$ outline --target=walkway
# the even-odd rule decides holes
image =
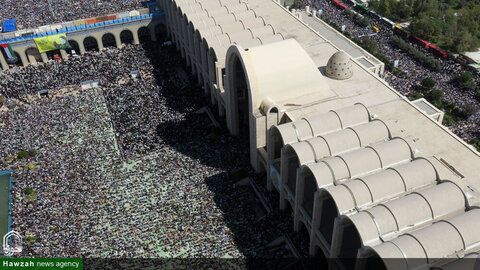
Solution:
[[[3,241],[3,237],[9,230],[9,224],[10,226],[9,217],[9,201],[10,181],[11,171],[2,171],[4,172],[0,172],[0,237]]]

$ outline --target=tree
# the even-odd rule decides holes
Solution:
[[[303,9],[305,8],[305,4],[299,1],[295,1],[290,7],[289,9],[291,10],[294,9]]]
[[[28,195],[30,195],[34,193],[34,192],[33,188],[29,187],[28,186],[25,190],[25,194]]]
[[[35,149],[31,149],[28,151],[28,155],[32,157],[36,156],[37,152]]]
[[[34,163],[31,163],[27,165],[26,168],[28,170],[34,170],[36,166]]]
[[[25,195],[26,195],[25,197],[27,201],[28,202],[32,202],[36,200],[37,199],[37,195],[34,189],[30,187],[27,187],[25,190]]]
[[[452,50],[455,52],[463,52],[468,50],[471,46],[472,40],[473,42],[473,38],[472,34],[465,30],[463,30],[455,36]]]
[[[390,0],[380,0],[378,6],[378,12],[384,16],[387,17],[391,17],[391,9]]]
[[[27,155],[27,151],[20,151],[17,156],[18,159],[22,159],[26,157]]]
[[[435,86],[435,81],[429,77],[426,77],[428,78],[424,78],[421,82],[421,86],[422,85],[424,91],[427,91],[431,89]]]
[[[468,91],[472,91],[476,89],[476,84],[474,80],[473,82],[473,75],[472,73],[468,71],[465,71],[459,74],[454,77],[453,82],[457,84],[462,88]]]
[[[478,107],[473,104],[467,104],[463,106],[462,107],[461,111],[464,119],[468,119],[471,116],[477,113],[478,109]]]
[[[26,238],[26,242],[30,244],[31,244],[35,243],[38,238],[37,236],[28,235]]]
[[[462,85],[465,90],[470,91],[475,90],[476,88],[476,83],[472,80],[470,80],[468,81]]]
[[[378,51],[378,47],[377,43],[371,40],[367,37],[362,37],[361,41],[361,45],[364,49],[373,54],[374,54]]]
[[[408,98],[411,102],[412,101],[425,97],[420,93],[416,92],[412,92],[408,94]]]
[[[478,150],[476,151],[480,151],[480,137],[475,139],[474,138],[471,142],[470,140],[470,144],[471,144]]]
[[[395,15],[397,16],[399,20],[403,20],[408,19],[410,18],[413,12],[413,8],[405,0],[401,0],[396,3]]]
[[[464,71],[455,78],[461,83],[465,83],[473,79],[473,75],[472,73],[468,71]]]
[[[442,110],[443,107],[442,99],[443,95],[443,91],[437,89],[433,89],[425,93],[425,99],[426,99],[435,106]]]
[[[368,2],[369,9],[370,7],[371,9],[379,11],[379,5],[380,1],[378,0],[372,0]]]
[[[418,36],[424,38],[422,39],[432,40],[435,34],[435,29],[434,25],[431,21],[431,20],[426,14],[422,14],[421,16],[414,18],[410,26],[413,33]]]
[[[361,15],[355,14],[354,14],[352,18],[355,23],[362,27],[368,27],[366,26],[370,25],[370,20],[368,18],[360,16]]]

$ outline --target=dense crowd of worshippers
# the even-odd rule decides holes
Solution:
[[[466,69],[451,59],[445,59],[437,57],[424,48],[413,43],[409,43],[428,55],[433,56],[442,63],[442,71],[436,72],[426,67],[414,60],[411,56],[392,46],[389,42],[389,38],[395,33],[380,20],[370,17],[371,25],[366,27],[362,27],[354,23],[350,17],[346,15],[344,11],[334,6],[333,2],[329,0],[323,0],[319,1],[311,0],[302,1],[313,9],[321,11],[321,18],[325,18],[335,23],[340,26],[345,26],[345,30],[357,38],[367,37],[377,43],[379,51],[388,57],[392,62],[398,60],[398,68],[405,72],[406,76],[401,76],[391,73],[383,77],[390,85],[402,94],[407,95],[418,88],[423,78],[432,78],[436,83],[435,88],[439,89],[443,91],[445,100],[453,103],[459,107],[469,104],[473,104],[480,109],[480,103],[476,96],[475,91],[467,91],[463,89],[457,84],[453,83],[453,77]],[[479,136],[480,128],[480,110],[467,121],[460,121],[448,127],[464,140],[468,142]],[[380,33],[375,33],[371,26],[376,25],[380,29]],[[477,84],[480,80],[477,74],[476,78]]]
[[[142,2],[150,2],[139,0],[84,0],[80,1],[60,0],[46,0],[42,1],[28,0],[20,1],[2,1],[2,5],[0,9],[0,20],[13,19],[17,19],[17,29],[25,29],[62,22],[72,21],[78,19],[84,19],[92,17],[101,16],[142,8]]]
[[[0,128],[1,170],[14,169],[12,228],[23,235],[39,237],[35,242],[26,245],[22,257],[159,257],[243,257],[293,255],[282,246],[272,253],[265,245],[281,236],[289,237],[301,256],[307,256],[308,237],[292,232],[292,215],[275,208],[267,218],[260,219],[252,209],[257,200],[249,186],[238,186],[228,175],[242,168],[249,168],[247,140],[229,136],[226,130],[215,131],[209,118],[194,112],[207,104],[202,89],[194,83],[192,78],[181,88],[175,86],[178,70],[187,69],[174,49],[151,45],[128,45],[121,48],[109,48],[102,52],[91,52],[59,62],[55,61],[0,73],[3,95],[26,99],[16,78],[23,75],[25,87],[30,90],[29,103],[18,101],[16,109],[8,109],[4,106],[0,112]],[[11,159],[28,144],[37,150],[37,155],[20,160]],[[100,79],[99,88],[81,89],[81,81]],[[31,200],[25,195],[26,188],[34,188],[37,199]],[[38,88],[50,89],[47,97],[33,95]],[[140,78],[131,78],[130,70],[140,70]],[[264,179],[256,176],[250,171],[253,180],[263,185]],[[270,198],[272,206],[278,205],[278,198]],[[28,170],[27,164],[36,164],[35,168]]]

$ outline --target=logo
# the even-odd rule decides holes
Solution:
[[[280,185],[281,178],[280,175],[276,169],[273,165],[271,165],[270,178],[273,183],[277,188],[278,189]]]
[[[23,249],[22,244],[22,237],[18,232],[14,231],[9,231],[3,238],[3,251],[5,256],[11,256],[16,253],[20,253]]]
[[[54,37],[53,39],[53,43],[55,47],[55,48],[59,49],[63,49],[68,48],[68,42],[66,38],[62,36],[58,36],[60,37]]]

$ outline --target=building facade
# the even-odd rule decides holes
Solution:
[[[229,131],[233,134],[249,134],[251,166],[258,172],[265,172],[268,189],[280,194],[280,207],[294,212],[294,230],[307,230],[310,236],[310,255],[335,258],[335,263],[344,268],[368,269],[379,266],[386,268],[407,269],[436,266],[447,268],[457,264],[443,259],[475,256],[480,248],[480,154],[442,125],[440,111],[412,103],[358,61],[345,52],[275,1],[263,0],[159,0],[158,4],[165,11],[168,33],[213,103],[217,105],[220,117],[225,117]],[[389,258],[398,258],[393,266]]]

